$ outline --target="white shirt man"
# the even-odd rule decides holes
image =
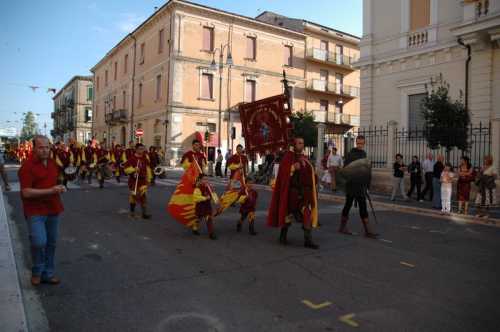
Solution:
[[[327,161],[327,166],[328,168],[332,167],[336,167],[338,168],[342,167],[343,163],[343,161],[341,157],[337,154],[336,155],[336,150],[334,150],[333,153],[331,153]]]

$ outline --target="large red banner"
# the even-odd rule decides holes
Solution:
[[[290,123],[289,118],[291,111],[285,107],[287,100],[286,96],[283,94],[249,103],[240,104],[239,109],[242,126],[243,135],[245,140],[245,148],[247,153],[252,154],[258,153],[263,154],[268,150],[274,152],[280,149],[286,149],[288,146],[292,127]]]

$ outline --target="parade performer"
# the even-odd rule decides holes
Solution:
[[[125,160],[123,162],[127,161],[130,158],[134,156],[135,152],[136,151],[135,146],[133,141],[129,141],[128,144],[128,148],[126,148],[124,153],[125,157]]]
[[[318,220],[316,182],[316,176],[314,168],[303,153],[304,147],[304,139],[300,137],[295,137],[294,142],[293,151],[287,151],[284,155],[280,165],[268,213],[267,222],[268,226],[277,227],[281,227],[280,237],[279,242],[284,245],[288,244],[287,236],[288,230],[293,220],[303,223],[304,235],[304,246],[307,248],[317,249],[320,247],[312,241],[312,228],[318,227]]]
[[[63,184],[67,188],[68,179],[64,171],[68,167],[72,165],[74,161],[74,158],[69,148],[63,144],[65,143],[56,142],[55,157],[54,159],[59,168],[59,182]]]
[[[238,202],[241,204],[240,209],[240,219],[237,225],[237,232],[241,232],[243,222],[248,219],[249,227],[249,233],[252,235],[256,235],[254,223],[255,219],[255,213],[258,195],[253,187],[251,182],[247,181],[245,187],[241,189],[240,196]]]
[[[148,158],[146,156],[147,152],[145,147],[142,143],[137,143],[134,155],[130,156],[124,165],[124,171],[129,177],[128,183],[129,193],[130,215],[131,217],[135,217],[135,209],[137,202],[141,207],[143,219],[150,219],[151,215],[147,211],[147,189],[152,177],[152,171],[150,167]]]
[[[212,204],[212,197],[213,193],[204,174],[200,174],[196,182],[196,186],[193,193],[193,200],[195,204],[195,212],[197,219],[194,223],[192,229],[192,233],[195,235],[200,235],[199,231],[199,227],[201,223],[206,222],[208,234],[210,239],[214,240],[216,239],[216,235],[214,231],[213,215]]]
[[[227,161],[228,165],[228,168],[231,170],[230,177],[231,182],[238,170],[241,170],[243,176],[245,179],[248,173],[248,159],[246,155],[244,154],[243,150],[243,146],[240,144],[238,144],[236,150],[238,151]]]
[[[104,182],[108,169],[111,158],[109,153],[107,149],[103,148],[98,142],[96,145],[95,153],[97,160],[97,178],[99,183],[99,187],[101,190],[104,186]]]
[[[196,139],[192,141],[192,150],[188,151],[182,155],[181,164],[185,171],[189,168],[191,163],[196,159],[197,163],[201,170],[201,173],[205,173],[207,165],[207,159],[205,155],[202,151],[202,146],[199,140]]]
[[[160,161],[159,155],[157,152],[155,147],[154,146],[150,146],[149,150],[148,155],[150,162],[151,168],[154,170],[158,165],[159,167]],[[153,176],[152,180],[151,185],[155,185],[155,182],[156,176],[153,171]]]
[[[345,179],[345,188],[346,198],[341,217],[341,223],[338,231],[343,234],[352,235],[353,233],[348,230],[347,225],[349,217],[349,212],[355,200],[358,206],[360,215],[364,228],[366,237],[371,238],[377,238],[378,234],[371,230],[368,217],[367,204],[367,191],[369,187],[371,179],[371,165],[364,150],[365,140],[364,136],[360,135],[356,139],[356,147],[352,149],[345,158],[344,167],[341,171],[339,177]]]
[[[114,168],[114,175],[116,179],[116,180],[119,184],[121,181],[121,176],[123,171],[122,164],[122,163],[126,161],[126,159],[124,151],[120,144],[116,144],[112,149],[112,151],[110,154],[112,164]]]
[[[91,140],[89,140],[86,147],[83,150],[81,156],[82,156],[81,163],[81,168],[80,172],[82,181],[87,175],[88,179],[88,184],[91,184],[92,174],[95,170],[97,163],[97,157],[95,153],[95,150],[92,144],[93,144]]]
[[[73,158],[72,166],[76,167],[78,170],[81,164],[81,148],[79,145],[74,139],[70,138],[69,141],[69,149],[72,154]]]

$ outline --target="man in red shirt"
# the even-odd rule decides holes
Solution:
[[[49,142],[46,136],[36,135],[33,140],[34,144],[33,155],[23,163],[18,174],[20,182],[21,195],[25,217],[29,221],[32,258],[32,274],[31,283],[36,286],[42,282],[55,285],[61,281],[54,275],[55,265],[54,258],[58,232],[59,214],[64,210],[59,194],[66,191],[65,187],[57,184],[59,169],[55,161],[50,158],[50,151]]]

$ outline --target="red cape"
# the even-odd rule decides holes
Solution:
[[[290,151],[286,152],[281,161],[279,167],[278,175],[276,179],[275,186],[272,195],[271,203],[268,212],[267,221],[267,225],[273,227],[281,227],[285,225],[285,220],[288,210],[288,194],[290,186],[290,176],[291,168],[294,162],[294,153]]]

